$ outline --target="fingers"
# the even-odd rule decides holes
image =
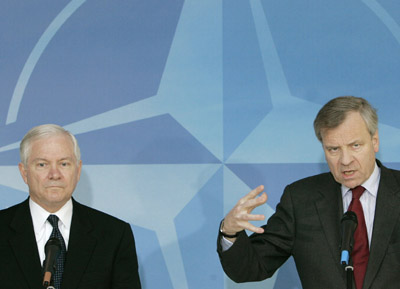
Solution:
[[[242,205],[245,206],[248,208],[247,212],[249,213],[257,207],[266,203],[267,199],[268,198],[266,193],[264,192],[259,196],[249,200],[245,203]]]
[[[259,186],[251,191],[244,197],[240,200],[240,201],[244,202],[255,198],[264,190],[264,186],[262,185]]]
[[[261,214],[247,214],[246,217],[246,221],[261,221],[265,219],[265,216]]]
[[[257,233],[261,234],[262,233],[264,232],[264,229],[260,227],[255,226],[249,223],[251,226],[246,229],[247,230]]]
[[[240,222],[241,226],[241,230],[247,230],[258,233],[262,233],[265,231],[261,228],[256,226],[249,222],[250,221],[261,221],[265,219],[265,216],[263,215],[256,215],[248,214],[245,219]]]
[[[251,214],[252,211],[257,207],[267,202],[267,195],[264,191],[260,196],[259,194],[264,190],[264,186],[261,185],[250,192],[245,196],[239,200],[235,207],[226,215],[224,223],[224,227],[223,231],[226,233],[233,234],[240,231],[245,230],[249,230],[253,232],[260,233],[264,231],[262,228],[255,226],[248,221],[257,221],[264,220],[265,216],[261,214]]]

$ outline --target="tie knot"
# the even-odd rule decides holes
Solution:
[[[352,198],[355,199],[360,199],[361,196],[365,190],[365,188],[361,186],[358,186],[353,189],[352,190]]]
[[[49,215],[49,217],[47,219],[53,227],[54,228],[58,228],[58,222],[59,218],[55,215]]]

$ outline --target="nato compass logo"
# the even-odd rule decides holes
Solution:
[[[127,221],[132,225],[136,240],[143,288],[184,289],[231,289],[239,287],[224,276],[216,252],[216,237],[219,222],[240,197],[259,184],[265,184],[269,195],[268,204],[257,211],[270,217],[286,184],[301,177],[327,170],[321,148],[313,133],[312,122],[318,110],[329,98],[350,92],[366,97],[380,109],[381,161],[400,162],[398,129],[400,122],[397,103],[400,35],[399,20],[387,12],[398,3],[371,1],[323,3],[311,1],[311,7],[289,1],[268,1],[174,0],[120,1],[48,1],[21,5],[15,2],[1,4],[0,15],[8,24],[2,26],[1,83],[3,95],[0,101],[0,207],[4,208],[27,198],[27,188],[18,173],[18,148],[21,138],[32,126],[44,123],[57,123],[74,133],[80,143],[84,165],[80,182],[74,195],[77,200]],[[240,288],[301,288],[294,266],[291,260],[273,278],[260,283],[242,284]],[[378,56],[380,61],[364,62]],[[351,11],[353,18],[342,11]]]

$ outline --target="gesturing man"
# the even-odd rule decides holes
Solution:
[[[382,289],[398,288],[400,283],[400,172],[385,167],[374,157],[379,149],[378,118],[375,109],[363,98],[348,96],[333,99],[323,106],[316,117],[314,124],[315,133],[322,145],[330,172],[310,177],[294,182],[286,187],[275,212],[264,226],[258,228],[248,221],[263,220],[265,216],[252,214],[254,208],[265,203],[268,198],[261,185],[242,198],[226,216],[221,225],[217,246],[222,265],[227,275],[236,282],[256,281],[271,277],[274,273],[289,257],[293,256],[304,289],[326,288],[333,289],[346,289],[347,275],[341,264],[341,218],[349,208],[356,212],[356,205],[361,211],[357,213],[358,225],[354,235],[355,241],[353,254],[355,288]],[[245,229],[255,232],[249,238],[245,232]]]

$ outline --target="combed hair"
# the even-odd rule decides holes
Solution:
[[[327,129],[332,129],[337,127],[343,123],[346,117],[349,112],[359,112],[366,124],[368,131],[372,137],[378,129],[378,117],[376,111],[376,109],[372,107],[368,101],[362,98],[353,96],[342,96],[333,99],[324,105],[318,113],[314,121],[314,129],[316,136],[321,143],[322,141],[322,132]]]
[[[20,158],[22,163],[26,166],[29,157],[31,152],[31,143],[35,140],[52,136],[61,135],[67,135],[72,140],[74,152],[77,162],[79,162],[81,158],[80,149],[77,141],[74,135],[60,126],[53,124],[44,124],[35,127],[29,130],[22,140],[20,144]]]

